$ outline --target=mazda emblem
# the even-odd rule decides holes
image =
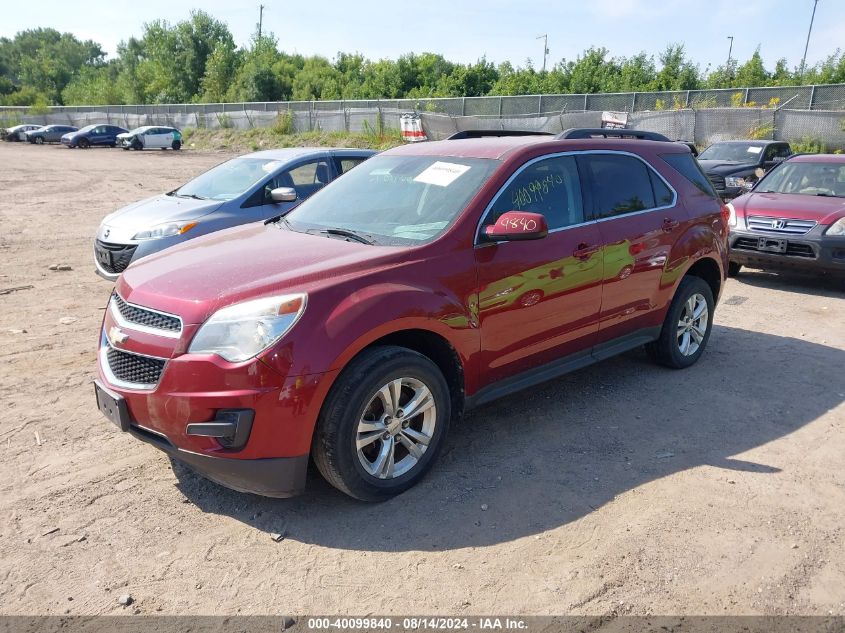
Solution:
[[[110,229],[106,228],[103,234],[104,239],[105,238],[108,238],[110,233]]]

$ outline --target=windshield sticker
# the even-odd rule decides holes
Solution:
[[[433,164],[413,179],[416,182],[435,185],[443,187],[447,187],[458,178],[469,170],[471,166],[438,161]]]
[[[262,170],[267,173],[271,173],[281,167],[283,163],[280,161],[272,161],[262,165]]]
[[[762,151],[762,147],[748,147],[747,149],[747,153],[758,154]]]

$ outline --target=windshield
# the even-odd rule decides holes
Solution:
[[[360,233],[380,244],[411,245],[429,241],[443,232],[456,218],[483,184],[500,165],[497,160],[427,156],[377,156],[371,158],[304,202],[286,217],[287,223],[293,230],[312,231],[338,229]]]
[[[148,129],[150,129],[149,126],[142,126],[144,127],[139,127],[132,130],[128,132],[129,134],[134,135],[142,134],[144,132]]]
[[[760,183],[756,189],[757,192],[768,192],[845,197],[845,164],[839,164],[808,162],[786,162],[773,169]]]
[[[172,193],[178,196],[225,201],[233,199],[246,192],[256,184],[276,171],[282,165],[279,161],[271,159],[247,158],[236,158],[215,167],[192,180]]]
[[[92,130],[96,128],[98,126],[93,124],[84,127],[78,130],[78,132],[87,132]]]
[[[758,144],[729,143],[731,144],[715,144],[703,151],[698,157],[699,160],[714,160],[734,162],[758,162],[763,146]]]

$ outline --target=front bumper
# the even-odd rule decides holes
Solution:
[[[121,428],[133,436],[162,450],[210,479],[235,490],[275,497],[291,496],[304,488],[313,431],[324,399],[337,372],[292,376],[284,376],[259,359],[238,364],[230,363],[214,355],[189,354],[185,352],[199,325],[184,324],[180,334],[164,336],[142,329],[134,329],[124,321],[118,322],[110,306],[104,320],[98,366],[100,386],[119,399],[125,409],[125,423]],[[197,433],[197,425],[206,428],[219,424],[232,411],[249,411],[251,424],[236,448],[220,437]],[[134,359],[140,362],[138,367],[131,366]],[[150,368],[151,360],[159,363]]]
[[[828,227],[820,225],[804,235],[791,235],[775,232],[753,231],[742,228],[738,229],[732,228],[729,236],[730,252],[730,261],[743,265],[762,268],[773,268],[789,270],[819,271],[845,274],[845,237],[824,236],[823,232]],[[772,248],[779,242],[785,242],[785,249],[781,252],[774,252],[765,248],[760,239],[765,239]]]

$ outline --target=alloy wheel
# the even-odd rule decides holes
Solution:
[[[434,396],[428,386],[416,378],[404,377],[391,380],[372,395],[358,423],[356,434],[356,446],[359,462],[366,472],[379,479],[392,479],[407,473],[416,466],[432,441],[437,419],[437,413]]]
[[[709,323],[709,312],[706,298],[701,294],[695,293],[686,301],[677,327],[677,341],[680,352],[685,356],[692,356],[697,352],[705,338]]]

